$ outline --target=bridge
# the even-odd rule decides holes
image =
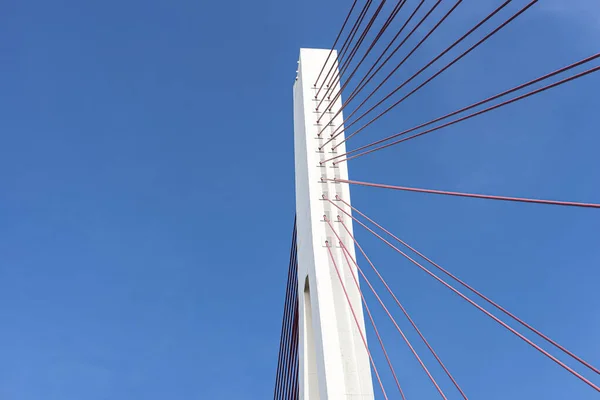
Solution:
[[[412,381],[403,379],[397,367],[417,369],[426,377],[437,397],[469,399],[469,390],[461,382],[461,376],[452,372],[455,360],[444,358],[444,346],[429,340],[427,332],[419,327],[418,320],[402,302],[402,295],[376,263],[373,256],[354,233],[355,228],[379,241],[406,262],[402,267],[416,269],[518,341],[579,383],[592,395],[600,393],[600,368],[583,354],[576,353],[472,285],[467,277],[460,277],[442,260],[435,260],[388,228],[385,222],[372,217],[366,204],[358,208],[351,202],[351,187],[358,187],[478,201],[520,204],[524,207],[569,208],[597,214],[600,204],[580,201],[519,197],[513,194],[484,193],[402,185],[395,182],[353,180],[348,171],[349,161],[393,150],[407,141],[441,133],[447,128],[477,118],[506,106],[526,107],[525,99],[552,91],[575,80],[583,79],[599,70],[600,53],[552,66],[532,79],[516,83],[495,94],[465,105],[461,108],[350,149],[345,146],[357,135],[366,136],[365,131],[447,71],[459,67],[460,61],[490,42],[535,7],[539,1],[501,1],[477,22],[461,28],[463,32],[438,54],[413,72],[405,74],[403,68],[420,48],[428,45],[441,25],[450,23],[452,16],[470,5],[465,1],[392,1],[354,0],[330,49],[300,49],[296,79],[293,86],[296,207],[296,215],[293,225],[274,392],[274,399],[398,399],[430,397],[409,396]],[[393,340],[381,334],[376,317],[381,317],[391,324],[397,335]],[[414,362],[396,359],[393,347],[406,346]]]

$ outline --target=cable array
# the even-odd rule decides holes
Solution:
[[[412,74],[405,71],[410,61],[426,47],[468,2],[433,0],[362,1],[354,0],[346,16],[314,84],[318,138],[339,116],[342,122],[333,128],[318,150],[332,155],[319,165],[336,168],[339,164],[377,152],[460,123],[523,100],[600,71],[600,53],[594,54],[434,118],[352,149],[336,152],[340,147],[395,109],[484,44],[490,45],[494,37],[504,32],[537,4],[539,0],[503,0],[438,53],[424,62]],[[436,281],[547,358],[599,393],[600,386],[576,369],[584,368],[598,378],[600,369],[538,330],[413,247],[337,195],[333,200],[323,195],[322,200],[333,206],[338,218],[330,220],[326,214],[322,221],[333,236],[325,243],[330,264],[335,271],[369,359],[376,380],[384,398],[389,399],[384,383],[366,339],[367,332],[362,328],[342,275],[346,267],[349,271],[373,330],[400,397],[406,399],[400,375],[395,368],[361,286],[366,285],[442,399],[448,398],[442,386],[392,312],[397,308],[444,373],[464,400],[469,398],[440,356],[356,238],[347,223],[353,221]],[[294,229],[275,390],[275,399],[297,398],[297,335],[293,331],[298,326],[297,282],[293,276],[297,270],[296,237]],[[320,181],[422,194],[541,205],[600,209],[599,203],[541,199],[433,189],[324,177]],[[387,305],[368,276],[373,273],[393,300],[392,308]],[[344,261],[336,261],[329,240],[334,236]],[[350,246],[355,246],[370,269],[364,270]],[[341,114],[353,106],[346,118]],[[342,104],[339,100],[347,94],[347,100]],[[327,114],[329,121],[321,123]],[[525,334],[512,326],[517,325]]]
[[[298,339],[299,335],[298,328],[298,304],[297,281],[298,262],[297,253],[297,226],[295,217],[293,229],[287,283],[282,326],[275,385],[274,396],[274,400],[297,400],[299,395],[299,389],[298,372],[299,368],[298,349]]]

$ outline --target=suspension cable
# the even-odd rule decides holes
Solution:
[[[314,86],[316,89],[316,87],[321,76],[324,71],[327,64],[337,44],[354,9],[356,5],[358,0],[354,0],[352,5],[347,15],[339,32],[338,33],[329,53],[320,71],[316,80],[315,81]]]
[[[349,296],[344,283],[335,259],[331,250],[331,246],[327,240],[326,245],[329,255],[338,277],[350,309],[357,328],[360,334],[367,353],[374,371],[383,394],[386,400],[388,400],[388,398],[376,366],[374,362],[373,358],[367,344],[365,336],[362,330]]]
[[[354,220],[397,252],[402,255],[429,275],[448,288],[491,318],[546,356],[600,393],[600,387],[599,387],[555,357],[530,340],[482,307],[456,289],[412,258],[389,242],[384,238],[362,223],[362,222],[351,216]]]
[[[326,98],[330,98],[330,91],[332,91],[337,83],[341,81],[342,74],[344,74],[349,67],[352,60],[353,60],[359,49],[380,13],[387,0],[382,0],[380,4],[376,10],[367,24],[353,48],[351,52],[340,68],[334,74],[328,85],[327,89],[323,97],[318,104],[316,108],[318,110],[321,105]]]
[[[441,125],[407,137],[380,146],[345,158],[339,161],[335,161],[332,163],[336,164],[366,155],[398,144],[424,135],[472,118],[479,115],[483,114],[513,103],[531,96],[545,91],[585,76],[600,70],[600,66],[597,66],[590,69],[537,89],[495,105],[451,121]],[[320,162],[322,164],[331,160],[331,159]]]
[[[345,45],[340,50],[339,60],[343,60],[347,52],[351,47],[353,41],[368,12],[369,9],[372,4],[373,0],[367,0],[352,29],[346,41]],[[335,69],[335,63],[331,66],[330,70],[316,94],[315,99],[317,98],[322,89],[324,84],[326,87],[326,90],[324,95],[325,97],[330,89],[330,84],[336,75],[337,71]],[[345,60],[340,63],[338,63],[338,67],[341,68],[346,65],[349,55]],[[329,73],[332,73],[331,78],[329,78]],[[353,46],[351,52],[352,54]]]
[[[584,377],[521,334],[463,294],[396,247],[371,229],[355,217],[344,210],[337,206],[341,211],[399,253],[421,269],[444,285],[504,327],[539,351],[568,371],[598,391],[600,391],[599,387]],[[431,260],[375,222],[346,202],[337,195],[336,199],[347,205],[402,244],[423,258],[434,266],[439,270],[490,304],[544,339],[598,373],[598,370],[570,352],[517,317],[473,288]]]
[[[349,254],[348,250],[334,228],[329,219],[326,219],[326,221],[338,240],[339,243],[342,248],[344,257],[348,266],[348,268],[356,285],[358,291],[361,297],[361,300],[366,310],[379,342],[389,367],[403,400],[406,400],[404,393],[401,387],[394,368],[392,364],[378,329],[360,286],[358,279],[351,266],[350,258],[358,270],[361,270],[355,259]]]
[[[338,220],[342,225],[355,244],[388,291],[394,300],[427,347],[443,369],[465,400],[468,400],[468,398],[432,347],[426,339],[414,321],[410,316],[404,306],[400,302],[383,277],[374,265],[354,236],[345,224],[342,218],[338,214]],[[369,281],[368,280],[362,271],[355,262],[365,281]],[[337,207],[331,200],[327,199],[332,204]]]
[[[409,348],[420,364],[444,400],[448,400],[437,383],[435,379],[431,374],[406,336],[395,320],[392,315],[379,296],[374,288],[364,274],[361,274],[380,304],[391,320]],[[357,267],[358,271],[362,271],[358,266]],[[327,217],[325,215],[325,220],[328,221]]]
[[[417,6],[380,55],[370,68],[354,90],[352,92],[349,97],[343,105],[323,128],[319,134],[320,135],[335,119],[342,111],[349,102],[353,100],[358,93],[370,82],[392,57],[402,46],[407,41],[405,40],[396,47],[392,52],[369,78],[367,79],[369,75],[377,65],[411,21],[422,6],[426,0],[421,0]]]
[[[600,204],[592,203],[586,203],[566,201],[560,201],[540,199],[536,199],[513,197],[468,193],[418,188],[401,186],[397,186],[350,180],[346,180],[338,178],[322,178],[323,181],[327,181],[338,182],[362,186],[388,189],[413,192],[425,193],[443,195],[474,198],[505,201],[530,203],[552,205],[577,207],[590,208],[596,208],[600,209]]]
[[[463,0],[458,0],[451,9],[447,11],[444,15],[417,44],[387,76],[355,110],[346,120],[349,118],[368,101],[372,95],[376,93],[387,81],[418,49],[437,29],[450,15],[461,4]],[[332,134],[329,140],[323,144],[321,148],[332,141],[336,137]],[[442,2],[439,0],[434,5],[430,11],[430,13]],[[422,22],[429,16],[429,12],[421,21]],[[345,123],[342,122],[335,131]],[[418,24],[413,31],[420,26]],[[339,136],[341,132],[336,135]]]
[[[330,159],[332,160],[364,150],[395,138],[425,127],[448,118],[477,107],[520,90],[547,79],[555,76],[572,69],[585,64],[594,60],[600,58],[600,53],[596,53],[596,54],[566,66],[547,74],[492,96],[450,113],[413,127],[396,134],[387,137],[368,144],[352,150],[344,154],[339,155]]]
[[[337,93],[332,99],[328,96],[329,104],[328,108],[330,112],[332,106],[335,102],[341,95],[343,91],[350,82],[366,58],[381,38],[384,33],[396,17],[401,9],[403,7],[407,0],[400,0],[392,10],[390,14],[385,22],[359,62],[357,64]],[[317,123],[319,123],[324,114],[327,112],[327,108],[317,119]]]
[[[386,96],[381,103],[386,100],[416,78],[459,44],[471,35],[508,5],[513,0],[507,0],[500,5],[484,18],[444,50],[428,63],[406,80],[393,91]],[[369,125],[367,124],[354,132],[339,143],[333,148],[336,148],[343,143],[360,132]],[[389,111],[378,114],[377,119],[378,119]],[[369,124],[374,123],[376,119],[369,123]]]
[[[452,66],[501,30],[515,20],[540,0],[533,0],[512,16],[465,51],[437,72],[399,100],[394,103],[368,122],[359,128],[356,132],[352,133],[349,137],[355,135],[361,131],[414,94]],[[401,87],[398,87],[382,100],[361,115],[346,127],[343,129],[345,130],[354,125],[380,105],[392,95],[398,91]]]
[[[293,312],[293,276],[296,272],[294,267],[297,253],[296,244],[296,219],[294,219],[294,226],[288,271],[288,277],[287,281],[282,324],[280,339],[279,351],[276,374],[276,380],[274,392],[274,400],[281,399],[283,390],[285,390],[285,378],[286,380],[285,370],[289,365],[289,352],[285,352],[289,349],[289,335],[291,331],[292,316]]]
[[[340,60],[344,57],[345,53],[353,39],[359,26],[361,24],[368,9],[372,3],[372,0],[367,0],[360,13],[359,14],[357,19],[354,23],[340,50],[338,57]],[[331,66],[323,80],[315,96],[315,100],[323,88],[330,75],[333,71],[335,67],[336,63],[334,62]]]

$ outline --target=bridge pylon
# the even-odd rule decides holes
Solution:
[[[321,179],[348,179],[347,163],[321,165],[321,161],[346,152],[344,143],[332,151],[333,146],[344,139],[344,133],[323,147],[330,137],[343,121],[343,112],[331,119],[342,105],[340,95],[332,105],[327,97],[333,99],[340,89],[338,79],[334,79],[332,87],[319,90],[328,71],[333,66],[332,74],[338,74],[337,55],[335,49],[329,58],[330,50],[316,49],[301,49],[296,80],[294,86],[294,132],[297,233],[299,332],[299,400],[365,400],[374,398],[370,363],[363,336],[367,340],[360,294],[351,272],[358,276],[355,265],[349,265],[337,238],[326,221],[330,221],[350,255],[350,259],[356,259],[353,241],[338,220],[338,214],[352,233],[352,220],[324,199],[335,201],[336,195],[351,205],[349,184]],[[341,201],[336,203],[348,213],[353,211]],[[334,262],[338,267],[343,285],[336,271]],[[320,74],[321,69],[326,62],[324,72]]]

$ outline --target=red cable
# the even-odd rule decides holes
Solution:
[[[323,128],[321,132],[330,125],[333,121],[356,96],[377,74],[401,47],[405,43],[406,39],[401,42],[383,62],[372,75],[370,75],[373,70],[385,55],[416,14],[424,3],[426,0],[421,0],[417,6],[383,51],[352,92],[346,101],[331,119]]]
[[[333,52],[335,47],[338,42],[345,27],[355,7],[358,0],[354,0],[354,1],[349,11],[339,32],[334,42],[326,60],[323,65],[319,74],[314,84],[315,89],[321,76]]]
[[[368,0],[359,14],[357,19],[354,23],[340,50],[338,57],[338,59],[342,59],[344,56],[346,51],[354,37],[358,28],[362,22],[366,13],[372,2],[372,0]],[[315,96],[316,99],[322,89],[329,76],[334,69],[335,63],[333,63],[325,77]]]
[[[345,120],[348,120],[381,88],[404,63],[434,32],[450,15],[460,4],[463,0],[458,0],[455,4],[442,18],[413,49],[387,76],[356,108]],[[420,70],[407,80],[387,95],[357,119],[351,123],[340,132],[335,135],[331,135],[330,142],[336,137],[340,135],[362,118],[388,99],[399,90],[412,80],[412,79],[423,71]],[[356,134],[355,132],[332,148],[334,149]],[[437,57],[421,69],[425,69],[437,60]],[[344,126],[344,120],[338,128]],[[384,112],[377,117],[378,118],[384,114]],[[461,39],[454,43],[458,43]]]
[[[341,60],[345,56],[353,41],[362,23],[367,15],[368,11],[372,4],[373,0],[367,0],[352,29],[349,34],[349,36],[346,41],[340,50],[339,60]],[[331,84],[339,70],[335,71],[332,64],[332,68],[325,79],[315,97],[316,99],[324,84],[326,87],[326,91],[324,95],[325,97],[331,88]],[[356,43],[350,52],[350,53],[343,62],[339,65],[339,69],[344,68],[347,64],[355,51]],[[329,80],[326,85],[325,84],[325,80],[326,82],[330,72],[334,72]]]
[[[339,57],[341,60],[345,56],[356,34],[368,12],[373,0],[367,0],[352,27],[347,38],[345,40],[340,50]]]
[[[348,254],[348,250],[328,219],[324,219],[326,221],[337,238],[343,250],[344,257],[360,295],[363,304],[366,310],[379,342],[387,362],[403,400],[406,400],[404,393],[401,387],[394,368],[389,357],[378,329],[367,303],[357,278],[351,267],[349,257],[359,270],[360,268],[354,258]]]
[[[328,84],[328,87],[323,97],[318,104],[316,108],[317,111],[325,99],[331,97],[330,90],[332,90],[336,84],[340,82],[342,74],[344,74],[350,65],[351,61],[356,55],[359,49],[380,13],[387,0],[382,0],[379,6],[376,10],[364,29],[350,54],[343,64],[337,72],[337,76],[334,75]],[[319,122],[320,118],[316,121]]]
[[[520,202],[540,204],[578,207],[591,208],[600,208],[600,204],[590,203],[584,203],[563,201],[545,200],[524,198],[488,195],[477,194],[427,189],[388,185],[341,179],[337,178],[322,178],[322,180],[352,184],[361,186],[372,187],[396,190],[443,195],[484,199],[506,201]]]
[[[567,71],[592,61],[600,57],[600,53],[596,54],[544,75],[497,94],[445,115],[434,119],[398,133],[371,143],[332,158],[326,161],[332,160],[361,151],[379,144],[422,128],[469,110],[512,93],[520,90]]]
[[[520,333],[482,307],[442,279],[426,268],[401,250],[396,247],[387,240],[350,214],[338,207],[343,212],[393,249],[418,267],[432,277],[488,316],[527,343],[575,376],[600,393],[600,387],[596,385],[573,369]]]
[[[449,46],[437,56],[406,80],[385,98],[377,104],[374,108],[386,100],[413,80],[464,40],[492,18],[511,2],[513,0],[507,0],[499,6],[478,23]],[[390,107],[347,137],[344,140],[333,147],[334,149],[357,134],[389,111],[402,101],[400,101]],[[486,37],[456,59],[457,61],[481,43],[486,40]],[[502,28],[492,32],[488,37],[492,36],[496,32]],[[354,122],[356,122],[364,116],[362,116]],[[454,62],[446,67],[447,68],[453,64]],[[508,24],[511,21],[507,21]],[[442,71],[438,72],[441,74]],[[349,125],[346,129],[351,126]]]
[[[379,14],[384,5],[387,0],[382,0],[381,2],[371,17],[365,28],[356,42],[350,54],[343,64],[337,72],[337,76],[334,71],[332,78],[329,82],[325,94],[317,106],[317,111],[325,99],[326,97],[329,98],[331,94],[328,95],[329,91],[333,89],[334,85],[338,83],[342,78],[342,74],[347,70],[350,65],[350,63],[356,54],[367,36]]]
[[[341,125],[332,132],[331,138],[322,145],[324,146],[336,137],[332,135],[352,116],[353,116],[364,103],[404,64],[422,44],[439,26],[460,3],[463,0],[460,0],[451,10],[450,12],[444,15],[444,16],[413,49],[403,59],[386,77],[371,93],[349,116],[345,118]],[[432,7],[421,19],[398,46],[396,49],[399,49],[426,20],[441,3],[442,0],[438,0]],[[390,57],[394,54],[392,53]]]
[[[451,121],[441,125],[402,139],[397,140],[364,152],[363,152],[333,163],[336,164],[366,155],[395,145],[424,135],[431,132],[450,126],[496,109],[513,103],[531,96],[545,91],[550,89],[600,70],[600,65],[572,76],[521,95],[498,104]],[[331,159],[320,162],[322,164],[333,159]]]
[[[379,278],[411,324],[420,337],[453,383],[465,400],[469,400],[466,395],[456,381],[432,347],[421,332],[402,304],[400,302],[387,283],[358,242],[340,217],[338,215],[338,221],[342,224],[346,231]],[[366,280],[366,277],[362,277]]]
[[[540,0],[532,0],[532,1],[507,20],[470,47],[459,56],[445,66],[410,92],[392,105],[365,124],[350,136],[354,136],[388,112],[408,98],[441,74],[487,40],[509,24]],[[387,96],[360,116],[354,121],[344,128],[347,129],[367,115],[397,91],[401,88],[399,87]],[[409,79],[412,80],[414,76]]]
[[[327,240],[326,242],[326,246],[332,262],[336,271],[338,277],[349,306],[358,330],[360,334],[376,376],[383,394],[386,400],[388,400],[388,398],[384,388],[377,369],[367,344],[366,339],[362,331],[354,309],[351,302],[342,278],[332,253],[331,248]]]
[[[396,236],[356,208],[337,196],[336,199],[340,201],[367,220],[373,224],[400,243],[421,257],[434,266],[439,270],[484,300],[494,307],[539,336],[556,347],[598,374],[600,374],[600,370],[573,353],[524,321],[468,284],[414,248],[407,243]]]
[[[359,62],[357,64],[342,86],[335,96],[331,100],[328,96],[329,102],[329,111],[331,111],[333,105],[341,95],[343,91],[347,86],[358,70],[366,58],[381,38],[389,26],[393,21],[407,0],[400,0],[392,10],[390,14],[385,22]],[[316,119],[318,124],[327,111],[327,107],[326,110]],[[323,100],[322,99],[317,108],[319,107]]]
[[[389,311],[366,276],[364,274],[358,265],[356,264],[358,270],[363,277],[380,304],[391,320],[409,348],[420,364],[442,397],[446,400],[448,400],[434,378],[429,371],[410,342]],[[337,237],[337,233],[332,229]],[[327,220],[326,216],[325,218],[326,222]]]

